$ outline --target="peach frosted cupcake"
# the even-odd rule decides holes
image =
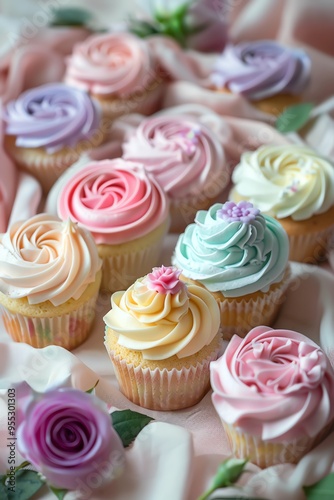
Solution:
[[[128,33],[106,33],[104,34],[95,34],[75,46],[71,55],[68,59],[65,77],[65,82],[86,91],[98,100],[106,117],[112,119],[125,114],[134,113],[151,114],[159,109],[164,85],[164,76],[158,68],[156,59],[148,42]]]
[[[228,45],[216,61],[211,77],[215,90],[224,91],[242,95],[251,101],[253,105],[265,112],[276,115],[280,114],[286,107],[300,102],[302,93],[309,81],[310,77],[311,61],[308,55],[302,50],[298,48],[289,48],[271,40],[260,40],[236,45]]]
[[[142,165],[120,159],[91,162],[80,168],[64,175],[64,179],[60,179],[54,189],[59,189],[57,197],[57,214],[64,220],[70,218],[81,226],[91,231],[97,245],[99,254],[103,261],[101,288],[112,292],[126,288],[143,273],[147,272],[157,263],[165,235],[168,231],[170,222],[169,211],[169,202],[166,195],[154,177],[146,173]]]
[[[272,324],[276,317],[288,286],[290,275],[290,269],[288,264],[289,244],[287,235],[282,226],[273,218],[259,213],[261,212],[249,202],[214,204],[208,211],[198,211],[194,223],[189,225],[179,237],[171,262],[182,271],[182,280],[202,286],[212,293],[220,307],[222,331],[225,339],[229,339],[233,334],[244,335],[253,327],[262,324]]]
[[[275,330],[262,325],[250,331],[244,339],[234,336],[228,345],[223,356],[210,365],[211,383],[213,390],[212,402],[222,422],[234,455],[241,458],[247,458],[262,468],[282,463],[297,463],[306,453],[320,442],[332,429],[334,416],[334,372],[327,357],[315,343],[300,333],[288,330]]]
[[[218,358],[222,351],[222,339],[219,329],[219,309],[211,294],[201,287],[186,284],[179,280],[180,271],[170,267],[161,266],[137,281],[126,290],[114,293],[111,299],[111,310],[103,317],[106,325],[105,345],[114,367],[121,391],[132,401],[141,406],[156,410],[174,410],[189,407],[200,401],[209,388],[209,366],[211,361]]]
[[[334,232],[334,166],[327,158],[323,157],[316,152],[306,147],[294,145],[284,146],[263,146],[253,152],[247,152],[242,154],[241,158],[232,175],[234,186],[229,196],[233,201],[247,200],[254,204],[263,212],[275,217],[282,225],[288,234],[290,242],[290,260],[314,263],[319,260],[323,260]]]
[[[199,117],[178,113],[172,114],[165,111],[142,121],[135,131],[123,145],[123,158],[142,163],[145,167],[146,171],[155,176],[171,200],[171,231],[178,232],[182,231],[188,223],[193,221],[197,210],[208,208],[228,184],[230,177],[224,150],[220,140],[214,129],[206,123],[205,116]]]
[[[72,350],[86,339],[92,326],[101,278],[101,264],[95,243],[90,233],[69,220],[64,222],[54,216],[47,214],[39,214],[25,221],[14,223],[0,238],[0,311],[6,331],[15,341],[27,343],[35,347],[43,347],[53,344]]]
[[[5,109],[3,117],[5,124],[5,147],[18,166],[35,176],[42,185],[44,192],[48,192],[52,185],[65,170],[77,160],[83,152],[88,151],[101,144],[104,138],[104,134],[100,128],[101,122],[101,112],[98,104],[89,97],[86,93],[61,83],[53,83],[44,85],[25,91],[14,101],[9,102]]]

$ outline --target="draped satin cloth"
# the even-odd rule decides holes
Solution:
[[[267,38],[304,48],[312,59],[311,81],[303,97],[316,105],[309,125],[302,135],[281,136],[273,127],[273,117],[257,110],[244,97],[211,91],[209,76],[216,55],[182,50],[171,40],[156,37],[149,41],[168,80],[162,108],[185,105],[195,113],[207,113],[211,111],[218,128],[228,130],[227,136],[221,135],[232,169],[244,149],[254,149],[264,143],[305,142],[334,160],[334,47],[332,40],[334,21],[334,6],[332,0],[225,0],[225,12],[229,12],[229,38],[235,42]],[[123,483],[115,486],[115,500],[144,498],[148,500],[171,498],[178,500],[193,500],[206,488],[220,461],[230,452],[218,418],[212,407],[209,394],[192,409],[171,413],[158,413],[136,408],[119,393],[112,369],[103,346],[103,331],[102,316],[109,309],[110,298],[101,296],[97,313],[98,318],[91,339],[71,354],[57,347],[38,350],[25,345],[15,345],[0,329],[0,386],[1,390],[0,411],[0,465],[3,470],[6,466],[5,432],[6,388],[23,379],[36,389],[42,391],[58,382],[86,390],[99,378],[98,395],[110,405],[122,408],[131,407],[155,417],[157,430],[138,442],[133,450],[128,451],[128,475],[137,489],[133,498]],[[14,2],[4,1],[5,12],[0,17],[1,34],[0,45],[0,96],[3,105],[15,98],[24,90],[47,82],[60,81],[64,75],[66,55],[70,53],[73,45],[89,34],[85,29],[39,27],[32,35],[27,28],[29,19],[41,8],[37,1],[25,2],[25,11],[16,19]],[[278,320],[277,326],[294,328],[309,335],[323,347],[334,362],[334,348],[331,340],[334,323],[332,308],[334,289],[334,277],[330,272],[297,263],[294,268],[295,285]],[[242,479],[248,495],[274,499],[299,500],[306,499],[301,486],[314,483],[329,472],[334,460],[334,438],[333,434],[295,466],[285,464],[261,471],[250,463]],[[3,125],[0,123],[0,232],[5,231],[9,223],[33,215],[44,207],[40,186],[30,175],[19,172],[3,148]],[[89,154],[96,159],[118,156],[121,151],[121,141],[141,118],[137,115],[124,118],[111,126],[108,142]],[[128,0],[115,7],[105,0],[94,2],[98,21],[111,27],[116,19],[120,20],[134,5]],[[162,260],[167,265],[176,237],[168,236]],[[237,492],[234,488],[218,492],[221,497]],[[98,498],[108,498],[108,493],[99,492]],[[172,452],[179,442],[179,455]],[[81,4],[89,8],[90,2],[82,0]],[[39,498],[50,498],[44,491]],[[301,318],[296,316],[298,310],[305,315]],[[157,457],[164,466],[159,469]],[[334,263],[334,257],[330,254],[330,263]]]

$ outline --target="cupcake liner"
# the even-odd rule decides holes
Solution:
[[[19,313],[15,313],[10,311],[0,304],[0,311],[6,331],[15,342],[23,342],[37,348],[41,348],[51,345],[57,345],[69,350],[73,349],[85,341],[91,329],[95,315],[95,309],[98,293],[95,293],[90,299],[85,302],[77,309],[63,315],[50,317],[37,317],[25,316]]]
[[[329,245],[333,239],[334,231],[334,224],[319,231],[306,234],[294,235],[290,235],[288,232],[290,243],[290,252],[289,259],[293,261],[302,262],[312,264],[316,264],[325,260],[326,260]]]
[[[117,355],[105,345],[114,368],[121,392],[131,401],[139,406],[153,410],[166,411],[176,410],[186,408],[194,405],[200,401],[208,391],[210,387],[210,362],[217,359],[223,353],[223,341],[218,347],[212,352],[210,356],[193,366],[176,369],[159,368],[151,369],[148,367],[135,366]]]
[[[254,326],[265,325],[270,326],[275,320],[281,305],[285,298],[284,295],[289,285],[291,273],[289,268],[288,268],[281,282],[273,285],[269,288],[268,292],[262,293],[255,293],[254,297],[250,296],[246,299],[236,299],[222,298],[217,300],[220,308],[221,316],[221,327],[223,332],[224,340],[230,340],[234,334],[244,337]]]
[[[285,463],[296,463],[306,454],[326,437],[333,426],[332,422],[325,427],[320,433],[314,437],[305,436],[292,441],[279,443],[267,441],[263,441],[261,438],[244,433],[223,421],[222,423],[230,445],[233,456],[240,458],[248,458],[250,462],[257,465],[262,468],[266,468],[275,465]]]
[[[161,226],[160,231],[157,227],[157,233],[154,241],[150,241],[147,245],[135,250],[135,244],[133,245],[134,249],[130,251],[119,252],[109,256],[99,254],[103,261],[102,268],[102,275],[101,290],[112,292],[127,289],[135,280],[144,275],[151,272],[152,268],[158,264],[160,253],[161,253],[164,239],[169,227],[169,221]],[[143,241],[147,237],[143,236]]]

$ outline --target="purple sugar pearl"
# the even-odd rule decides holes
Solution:
[[[260,210],[254,207],[253,204],[247,201],[241,201],[237,204],[231,201],[227,201],[229,202],[224,203],[222,207],[217,211],[217,216],[222,219],[228,222],[234,222],[239,221],[247,224],[254,220],[260,212]]]

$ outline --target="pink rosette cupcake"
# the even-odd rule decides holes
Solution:
[[[222,421],[226,433],[229,439],[233,454],[238,457],[246,458],[263,468],[284,462],[296,463],[332,430],[334,415],[334,371],[328,359],[318,345],[300,333],[283,329],[275,330],[265,326],[258,326],[250,331],[244,339],[234,336],[228,345],[222,357],[211,364],[211,383],[213,390],[213,404]]]
[[[157,63],[148,43],[129,33],[108,33],[93,35],[75,46],[72,53],[67,62],[67,69],[65,77],[65,82],[88,92],[100,102],[104,115],[112,119],[125,114],[132,113],[151,114],[158,110],[162,96],[164,78],[158,71]]]
[[[100,127],[101,113],[99,106],[84,92],[61,83],[43,85],[26,91],[15,100],[8,103],[3,116],[5,123],[5,147],[18,166],[36,177],[42,185],[44,192],[48,192],[52,185],[67,168],[79,159],[80,155],[100,145],[103,141],[104,135]]]
[[[308,55],[302,50],[298,48],[289,48],[271,40],[260,40],[252,42],[228,45],[217,60],[212,73],[211,79],[216,90],[230,92],[243,95],[257,107],[263,111],[276,115],[280,114],[285,107],[298,103],[301,99],[301,94],[310,80],[311,61]]]
[[[212,295],[201,287],[192,285],[188,286],[179,279],[180,272],[174,268],[161,266],[137,281],[126,290],[114,293],[111,299],[111,310],[103,317],[106,325],[105,345],[114,367],[121,391],[134,403],[144,407],[156,410],[175,410],[192,406],[201,400],[209,388],[209,366],[211,361],[217,359],[222,351],[222,337],[219,330],[219,309]]]
[[[155,176],[171,200],[171,212],[172,218],[171,231],[176,232],[182,231],[187,224],[193,221],[197,211],[201,209],[207,209],[228,184],[230,177],[223,147],[215,131],[191,115],[176,115],[160,114],[160,115],[143,120],[129,140],[123,144],[123,158],[142,163],[147,171]]]
[[[64,222],[54,216],[47,214],[39,214],[25,221],[14,223],[0,238],[0,312],[5,328],[10,336],[17,342],[24,342],[39,348],[54,344],[72,350],[86,339],[93,323],[97,298],[101,280],[101,264],[95,243],[90,233],[69,220]]]
[[[115,159],[89,163],[79,170],[74,171],[72,176],[65,176],[64,181],[60,180],[60,190],[58,196],[57,209],[59,217],[65,220],[69,217],[83,227],[91,231],[97,245],[99,254],[103,261],[101,289],[112,291],[124,289],[144,272],[148,272],[158,260],[165,235],[168,231],[170,222],[169,213],[169,203],[166,195],[154,177],[146,173],[142,165],[120,159]]]

